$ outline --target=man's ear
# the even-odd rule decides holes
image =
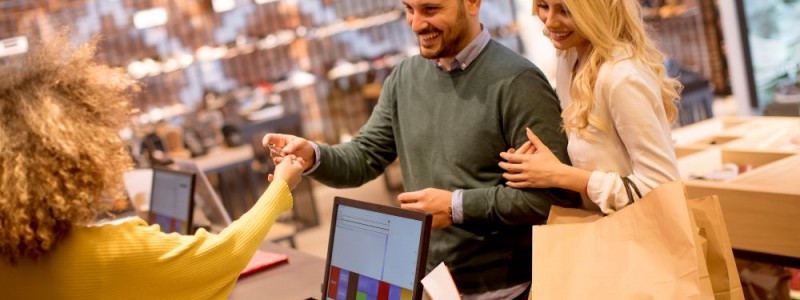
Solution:
[[[479,13],[480,8],[482,1],[483,0],[464,0],[466,8],[467,11],[469,15],[473,16],[477,16]]]

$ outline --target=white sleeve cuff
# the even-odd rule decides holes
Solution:
[[[463,224],[463,190],[457,189],[452,193],[451,200],[451,204],[452,220],[454,224]]]
[[[319,145],[313,142],[308,141],[312,146],[314,148],[315,156],[315,161],[313,165],[309,170],[302,173],[302,175],[308,175],[315,171],[320,165],[321,161]]]

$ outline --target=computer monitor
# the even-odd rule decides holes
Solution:
[[[195,209],[199,209],[212,225],[212,228],[224,228],[231,224],[232,220],[229,213],[225,208],[220,198],[214,189],[204,172],[195,161],[188,159],[184,159],[174,158],[173,161],[178,170],[195,174],[196,178],[195,191]],[[216,232],[217,230],[211,230]]]
[[[159,224],[163,232],[177,232],[183,234],[192,234],[192,220],[194,203],[193,202],[195,175],[192,173],[160,168],[154,168],[152,185],[148,217],[148,224]]]
[[[431,215],[419,212],[343,198],[337,196],[334,200],[333,212],[322,299],[421,299],[422,295],[421,279],[425,273],[431,225]]]

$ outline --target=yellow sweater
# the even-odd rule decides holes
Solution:
[[[201,228],[194,236],[161,233],[158,225],[149,226],[140,218],[117,225],[106,225],[74,228],[65,240],[39,262],[24,261],[13,267],[0,259],[0,298],[5,299],[224,299],[229,294],[239,275],[259,246],[279,214],[291,208],[293,202],[289,187],[285,181],[275,180],[259,199],[255,206],[219,234],[211,234]]]

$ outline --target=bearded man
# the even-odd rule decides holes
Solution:
[[[402,208],[430,213],[434,218],[427,267],[429,272],[442,261],[447,264],[464,299],[527,299],[531,278],[531,226],[545,223],[551,204],[574,207],[580,202],[576,194],[561,189],[516,189],[506,186],[499,163],[499,153],[524,144],[526,140],[526,128],[531,128],[562,162],[568,163],[566,136],[560,128],[560,109],[557,97],[542,72],[530,62],[492,39],[487,29],[479,21],[480,0],[405,0],[406,20],[418,38],[420,54],[401,61],[384,83],[379,102],[367,123],[352,141],[337,145],[319,145],[299,137],[280,134],[267,134],[262,142],[279,146],[285,154],[292,154],[305,159],[306,174],[327,185],[335,187],[352,187],[361,185],[379,176],[392,161],[399,157],[406,192],[398,196]]]

